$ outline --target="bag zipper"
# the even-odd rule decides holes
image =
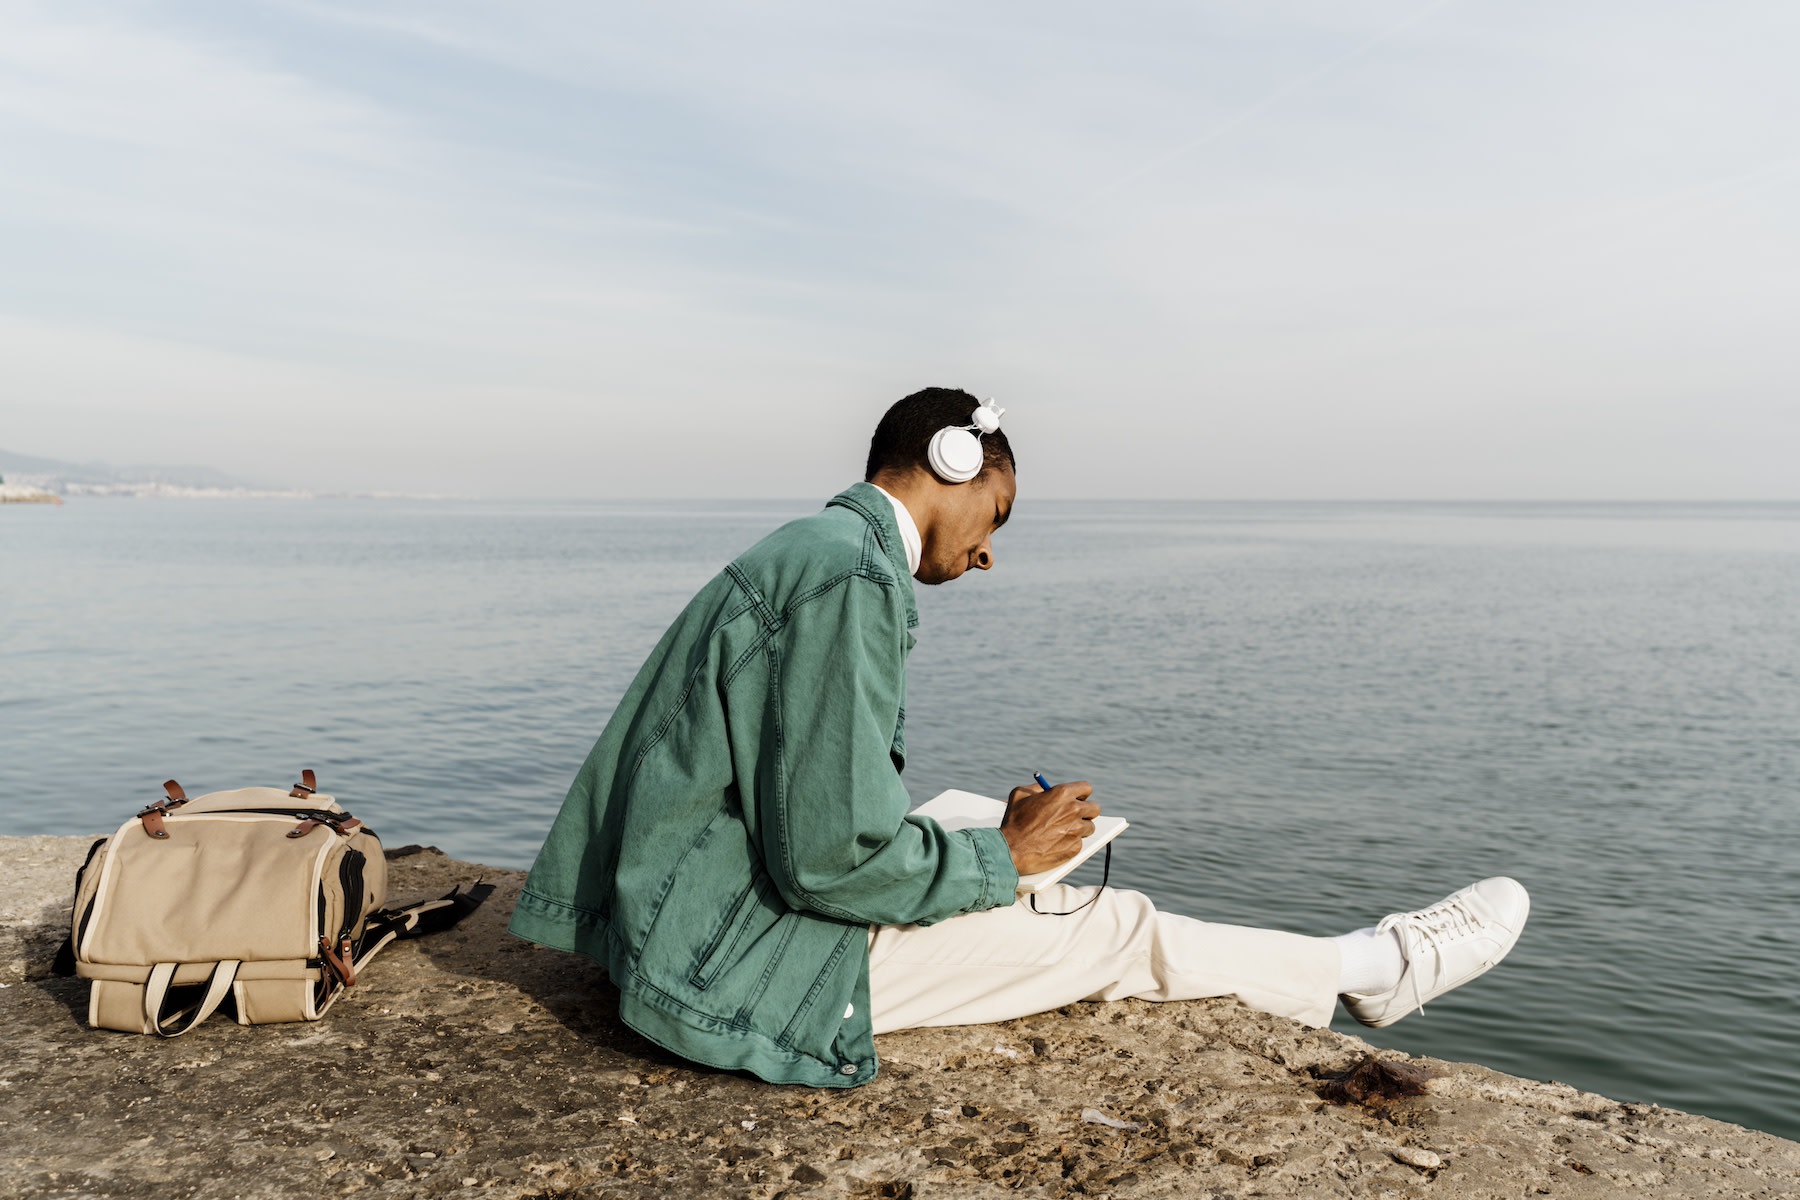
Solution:
[[[356,984],[355,953],[351,932],[361,918],[365,888],[364,871],[366,857],[361,851],[346,848],[339,861],[338,871],[342,905],[341,914],[342,923],[335,936],[325,928],[326,914],[326,893],[322,881],[319,889],[320,931],[318,947],[322,987],[332,975],[346,988]]]
[[[339,934],[340,940],[348,940],[357,922],[361,919],[365,888],[364,871],[366,857],[362,852],[354,849],[347,849],[340,860],[339,871],[343,895],[343,925]]]
[[[97,890],[90,898],[79,916],[70,945],[77,957],[98,896]],[[87,871],[89,870],[97,853],[108,842],[109,838],[100,838],[91,845],[83,864],[77,873],[75,885],[75,898],[79,898]]]
[[[369,828],[347,811],[304,808],[277,808],[269,807],[210,811],[182,815],[197,818],[218,815],[254,814],[291,817],[299,823],[289,837],[302,837],[317,825],[324,824],[341,837],[359,829],[373,834]]]
[[[216,810],[218,814],[237,813],[289,816],[298,821],[310,821],[330,825],[335,829],[341,826],[361,824],[348,811],[330,810],[294,807],[290,808],[256,808],[229,810]],[[191,816],[207,816],[216,814],[209,812],[205,813],[185,814]]]

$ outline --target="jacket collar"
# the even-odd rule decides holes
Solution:
[[[859,482],[832,498],[827,505],[847,508],[859,514],[870,524],[897,578],[903,581],[908,629],[919,624],[912,579],[907,556],[892,505],[878,489],[866,482]]]

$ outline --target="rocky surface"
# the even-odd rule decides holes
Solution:
[[[622,1027],[605,976],[585,960],[524,945],[503,932],[522,877],[463,864],[429,851],[392,861],[393,897],[425,896],[484,874],[501,889],[459,930],[390,948],[321,1023],[243,1028],[217,1017],[190,1035],[168,1041],[85,1028],[85,983],[46,974],[64,927],[72,877],[90,838],[0,838],[0,1028],[8,1051],[0,1069],[0,1195],[37,1197],[290,1196],[669,1197],[1178,1197],[1189,1200],[1265,1197],[1771,1197],[1800,1195],[1800,1145],[1715,1121],[1433,1059],[1410,1058],[1222,1002],[1085,1004],[1007,1024],[884,1035],[880,1079],[853,1092],[781,1088],[679,1062]]]

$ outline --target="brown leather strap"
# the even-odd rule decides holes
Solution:
[[[327,937],[321,936],[319,946],[322,961],[343,983],[345,987],[353,987],[356,982],[356,976],[352,944],[348,937],[341,939],[335,953]]]
[[[314,828],[322,824],[329,826],[338,836],[348,836],[355,829],[362,825],[361,820],[346,815],[345,820],[339,821],[328,819],[306,818],[287,834],[288,838],[298,838],[306,836]]]
[[[294,786],[289,795],[294,798],[301,798],[314,794],[317,790],[317,777],[313,769],[308,768],[301,770],[302,781]]]
[[[163,786],[167,798],[158,801],[141,811],[138,816],[147,834],[156,839],[165,839],[169,836],[163,821],[164,813],[187,802],[188,798],[178,782],[172,779],[165,781]]]

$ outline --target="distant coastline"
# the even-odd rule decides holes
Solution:
[[[263,486],[206,466],[114,465],[96,462],[78,463],[0,450],[0,502],[61,504],[65,498],[180,499],[184,500],[451,499],[456,497],[379,492],[346,493]]]
[[[314,492],[258,486],[206,466],[114,466],[103,463],[77,463],[0,450],[0,490],[7,501],[61,503],[61,498],[100,497],[207,499],[247,499],[254,498],[313,499]]]
[[[159,481],[145,481],[110,484],[63,482],[60,489],[61,495],[74,498],[225,499],[284,499],[307,500],[319,498],[318,494],[306,491],[265,489],[246,487],[225,487],[199,486]]]
[[[0,482],[0,504],[62,504],[62,497],[56,493],[25,484],[6,482]]]

